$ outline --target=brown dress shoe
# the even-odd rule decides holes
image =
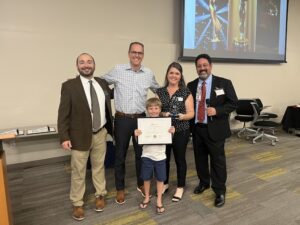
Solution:
[[[96,197],[95,204],[95,211],[99,212],[103,211],[103,210],[105,206],[105,202],[104,197],[100,195],[101,196]]]
[[[84,215],[84,210],[82,206],[73,206],[73,212],[72,216],[75,220],[80,221],[84,219],[85,218]]]
[[[124,190],[120,190],[118,191],[117,192],[116,199],[115,200],[117,204],[124,204],[125,202],[125,195]]]

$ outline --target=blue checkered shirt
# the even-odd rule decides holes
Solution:
[[[110,84],[114,84],[114,90],[115,110],[121,112],[131,114],[137,113],[141,113],[145,112],[145,103],[147,98],[148,90],[149,89],[155,93],[155,90],[160,87],[155,79],[153,72],[150,69],[143,66],[136,72],[132,69],[130,64],[120,64],[115,66],[112,70],[100,78],[104,79]]]

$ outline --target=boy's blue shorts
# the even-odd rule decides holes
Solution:
[[[157,181],[164,182],[166,179],[166,159],[158,161],[155,161],[146,157],[142,157],[141,174],[141,178],[145,181],[151,180],[153,176],[153,171],[154,173],[154,175]]]

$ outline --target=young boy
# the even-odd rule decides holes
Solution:
[[[154,169],[154,171],[157,183],[157,196],[156,211],[158,215],[164,213],[165,209],[162,202],[162,194],[164,186],[164,182],[166,179],[166,152],[165,154],[166,145],[144,145],[143,147],[142,158],[141,177],[144,181],[145,199],[140,203],[139,207],[142,209],[146,209],[150,202],[150,185]],[[162,104],[158,98],[149,98],[146,103],[146,108],[148,117],[158,117],[160,116]],[[142,130],[136,129],[135,132],[135,136],[138,136],[142,134]],[[172,126],[168,131],[173,134],[175,132],[175,128]]]

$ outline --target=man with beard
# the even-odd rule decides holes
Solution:
[[[225,204],[226,182],[227,177],[225,151],[224,150],[225,139],[229,137],[231,134],[229,123],[229,114],[236,109],[238,100],[233,86],[230,80],[216,76],[211,74],[212,66],[212,62],[210,56],[206,54],[201,54],[196,57],[195,62],[198,78],[191,82],[187,85],[191,92],[195,100],[194,104],[195,110],[195,117],[190,122],[193,139],[193,144],[196,167],[198,177],[200,181],[198,186],[194,189],[194,194],[200,194],[211,186],[216,195],[215,201],[214,203],[216,207],[221,207]]]
[[[95,68],[95,62],[93,57],[87,53],[83,53],[78,56],[76,63],[78,71],[80,75],[63,83],[61,90],[61,96],[58,114],[58,131],[61,144],[64,150],[71,150],[71,180],[70,197],[73,207],[73,218],[77,220],[84,220],[83,198],[85,190],[85,184],[86,166],[89,155],[91,162],[92,178],[95,189],[95,211],[99,212],[104,210],[105,203],[104,196],[107,194],[106,186],[104,162],[106,151],[106,139],[107,133],[112,134],[112,120],[111,105],[110,101],[111,97],[111,91],[105,80],[93,76]]]

